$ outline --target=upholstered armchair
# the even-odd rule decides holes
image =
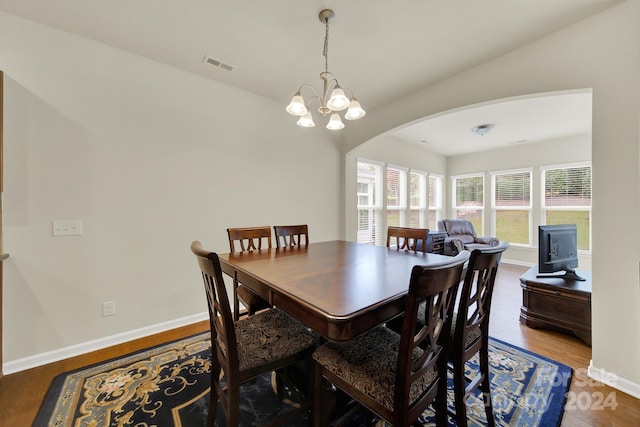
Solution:
[[[445,219],[438,222],[438,230],[443,231],[447,233],[444,243],[444,255],[456,256],[461,250],[472,250],[478,248],[482,249],[499,245],[500,241],[494,237],[481,237],[477,236],[473,225],[470,220],[460,219]]]

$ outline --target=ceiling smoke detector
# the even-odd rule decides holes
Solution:
[[[493,124],[482,124],[484,125],[479,125],[472,128],[471,129],[472,132],[478,135],[483,136],[487,134],[491,131],[494,126]]]

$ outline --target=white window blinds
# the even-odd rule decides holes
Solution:
[[[476,176],[453,177],[454,199],[454,210],[457,218],[468,219],[473,223],[475,231],[479,235],[483,235],[483,220],[484,198],[484,175],[474,175]]]
[[[591,165],[588,166],[550,167],[543,170],[543,200],[542,207],[544,224],[576,224],[578,235],[578,250],[591,250],[591,209],[592,205],[591,194]]]
[[[531,213],[531,171],[523,171],[512,173],[497,173],[493,175],[494,187],[495,233],[500,240],[516,244],[531,245],[531,239],[530,227]]]

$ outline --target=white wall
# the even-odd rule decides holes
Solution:
[[[640,396],[640,334],[640,282],[638,272],[640,260],[640,134],[640,1],[627,0],[611,8],[527,45],[376,110],[368,111],[367,121],[371,126],[345,129],[343,136],[346,152],[393,128],[440,112],[497,99],[563,90],[593,88],[592,164],[593,168],[593,244],[592,365],[591,374],[613,373],[607,379],[612,385]],[[617,225],[623,225],[627,239],[610,230]]]
[[[213,251],[228,252],[226,227],[309,223],[311,240],[320,241],[342,237],[342,156],[326,130],[297,128],[281,104],[70,34],[0,13],[0,68],[5,72],[4,199],[4,250],[11,255],[4,263],[4,363],[203,313],[206,309],[201,279],[188,245],[196,238]],[[82,219],[85,233],[77,237],[52,237],[51,221],[57,219]],[[116,300],[116,316],[101,318],[101,303]]]
[[[385,136],[381,136],[365,143],[358,147],[350,153],[357,156],[386,163],[390,165],[395,165],[435,174],[445,176],[447,172],[447,158],[432,151],[428,148],[409,143],[398,141]]]

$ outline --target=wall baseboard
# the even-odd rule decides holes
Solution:
[[[526,261],[512,260],[504,258],[501,261],[501,263],[508,264],[510,264],[525,267],[532,267],[536,265],[535,263],[525,262]]]
[[[593,364],[593,360],[591,360],[586,374],[591,378],[601,383],[605,384],[630,395],[640,400],[640,384],[635,383],[624,378],[622,378],[611,372],[609,372],[602,368],[595,367]]]
[[[137,329],[114,335],[66,347],[3,363],[2,370],[3,374],[7,375],[76,356],[141,338],[158,333],[177,328],[209,319],[208,311]]]

